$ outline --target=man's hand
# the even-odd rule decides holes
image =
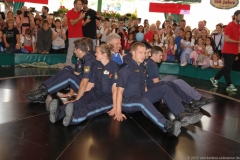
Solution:
[[[108,116],[114,116],[116,113],[116,108],[112,108],[109,112],[106,112],[110,115]]]
[[[87,12],[81,12],[80,19],[84,18],[86,13]]]
[[[125,115],[121,113],[116,113],[114,119],[115,120],[120,121],[124,121],[122,120],[127,119]]]
[[[239,60],[238,59],[238,56],[236,56],[235,61]]]
[[[85,22],[86,24],[90,22],[91,21],[90,18],[87,18]]]

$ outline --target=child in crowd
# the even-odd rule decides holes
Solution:
[[[173,34],[172,27],[171,25],[168,25],[164,28],[166,28],[166,33],[163,33],[162,35],[162,39],[161,39],[163,44],[167,44],[168,42],[168,38],[170,37],[174,37],[175,39],[175,35]]]
[[[0,28],[0,52],[4,52],[5,45],[4,44],[3,36],[3,32]]]
[[[40,29],[41,29],[40,22],[41,24],[41,20],[38,18],[36,18],[34,19],[35,25],[32,31],[32,34],[35,38],[37,41],[37,34]]]
[[[213,68],[219,68],[217,69],[223,68],[223,61],[220,59],[218,54],[216,53],[214,53],[211,58],[210,62],[210,66]]]
[[[144,33],[144,28],[141,24],[139,27],[138,25],[138,32],[143,33]]]
[[[184,37],[184,29],[182,28],[180,28],[178,34],[179,35],[175,38],[174,42],[177,46],[177,48],[175,56],[176,60],[175,58],[175,62],[179,62],[180,61],[180,57],[182,52],[181,43],[181,41]]]
[[[36,46],[38,52],[44,54],[49,54],[50,48],[51,50],[52,36],[52,30],[50,29],[48,20],[43,20],[42,23],[42,27],[38,32],[38,34]]]
[[[21,46],[22,49],[20,50],[24,53],[33,53],[35,52],[35,48],[36,44],[35,38],[32,34],[31,30],[28,27],[25,31],[25,35],[23,37],[22,34],[20,40]]]
[[[162,44],[159,34],[155,33],[157,34],[154,34],[153,39],[151,45],[153,46],[157,46],[162,47],[163,46],[163,42]]]
[[[166,44],[167,52],[166,50],[167,54],[167,60],[166,61],[170,62],[174,62],[175,60],[175,52],[177,48],[177,46],[174,42],[174,38],[173,37],[169,37],[168,40],[168,44]]]
[[[133,41],[134,34],[133,33],[129,33],[128,38],[125,45],[124,52],[126,54],[130,54],[130,48],[131,44]]]
[[[53,53],[64,53],[65,48],[65,44],[66,36],[65,31],[61,26],[61,21],[58,19],[56,19],[55,22],[55,28],[52,28],[52,49]]]
[[[167,51],[166,46],[163,46],[161,47],[163,51],[163,57],[162,61],[166,61],[167,59]]]
[[[198,36],[197,43],[194,48],[194,50],[195,51],[191,52],[190,57],[192,59],[193,65],[198,66],[199,61],[200,62],[203,62],[205,58],[207,58],[208,57],[206,51],[206,49],[204,45],[204,41],[202,37],[200,36],[199,38]]]
[[[183,51],[180,57],[181,64],[179,65],[184,66],[186,66],[188,62],[189,64],[191,63],[190,58],[190,54],[193,50],[194,46],[194,39],[192,39],[192,33],[191,31],[187,31],[185,34],[184,39],[182,39],[180,43],[181,43],[181,46]]]
[[[18,53],[22,52],[20,50],[20,37],[18,29],[15,27],[14,26],[14,19],[8,19],[7,22],[7,27],[5,27],[3,33],[3,37],[6,49],[5,53]]]

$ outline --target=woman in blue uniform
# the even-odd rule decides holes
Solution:
[[[96,116],[103,113],[107,112],[112,107],[113,101],[116,97],[116,87],[117,73],[119,66],[117,63],[111,60],[112,52],[111,54],[112,45],[104,44],[99,45],[101,46],[96,47],[96,58],[97,62],[94,68],[92,79],[91,77],[90,82],[94,83],[94,87],[89,91],[84,93],[84,95],[78,100],[67,104],[60,107],[59,105],[59,101],[55,99],[51,102],[49,107],[50,109],[50,121],[53,123],[63,118],[63,125],[65,126],[77,124],[81,122],[91,116]]]
[[[87,45],[86,40],[89,38],[84,38],[74,42],[75,44],[75,53],[78,58],[74,70],[72,67],[68,66],[63,69],[55,75],[50,78],[44,82],[43,83],[43,84],[39,86],[37,90],[25,94],[27,98],[28,99],[33,102],[36,102],[45,103],[45,102],[47,95],[55,93],[70,86],[70,87],[74,92],[78,93],[77,98],[79,99],[81,95],[82,94],[86,91],[86,87],[88,84],[89,79],[91,76],[92,70],[95,63],[95,57],[91,55],[88,51],[89,51],[89,47]]]

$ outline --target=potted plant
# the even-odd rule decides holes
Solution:
[[[64,14],[68,12],[68,9],[63,6],[59,6],[61,7],[58,9],[59,16],[62,17],[63,15]]]

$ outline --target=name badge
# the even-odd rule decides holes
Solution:
[[[135,72],[139,72],[139,70],[135,70]]]
[[[109,71],[105,70],[104,73],[105,75],[109,75]]]
[[[101,68],[97,67],[99,68],[96,69],[103,69]]]

